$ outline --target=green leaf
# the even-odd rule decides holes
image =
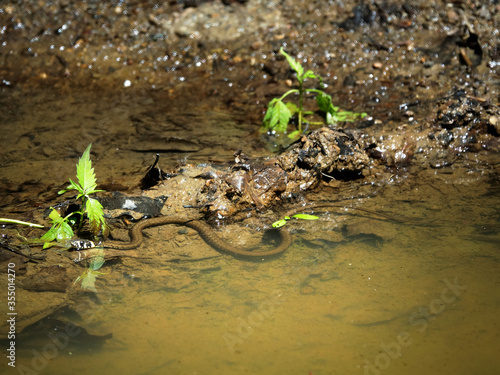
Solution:
[[[77,178],[81,187],[82,187],[83,191],[82,193],[86,195],[90,192],[96,189],[96,180],[94,172],[90,158],[90,151],[92,144],[89,145],[82,155],[77,165]],[[69,181],[74,184],[71,180]]]
[[[52,222],[52,227],[39,239],[45,243],[43,246],[44,249],[53,245],[48,245],[46,244],[56,240],[58,241],[62,241],[70,239],[75,235],[71,227],[64,218],[62,218],[58,212],[53,208],[49,215]]]
[[[54,225],[39,239],[43,241],[44,242],[49,242],[54,241],[57,237],[57,230],[55,225]]]
[[[304,69],[303,69],[302,65],[284,51],[283,47],[281,47],[279,52],[286,58],[291,68],[296,72],[298,77],[302,80],[302,77],[304,73]]]
[[[97,199],[91,198],[87,198],[86,201],[85,211],[86,211],[93,232],[96,236],[102,230],[104,230],[106,225],[104,215],[103,208],[101,204]]]
[[[99,192],[103,192],[106,190],[99,189],[97,190],[92,190],[88,192],[87,191],[87,195],[89,195]]]
[[[289,110],[292,116],[297,113],[298,113],[299,109],[293,102],[288,102],[287,101],[286,106]]]
[[[320,218],[318,217],[313,215],[303,214],[296,214],[292,216],[294,218],[306,220],[316,220]],[[290,218],[291,217],[285,216],[283,219],[276,221],[272,224],[272,227],[275,228],[279,228],[284,226]]]
[[[316,100],[318,105],[319,110],[324,112],[328,114],[329,113],[333,115],[336,111],[336,107],[333,106],[331,96],[323,92],[321,92],[316,96]]]
[[[68,191],[71,190],[76,190],[80,192],[80,194],[83,194],[83,188],[70,179],[69,178],[70,184],[67,188],[59,191],[58,194],[63,194]]]
[[[45,242],[42,247],[43,251],[44,250],[51,247],[55,245],[55,243],[53,242]]]
[[[309,220],[316,220],[320,218],[318,217],[313,215],[303,214],[296,214],[291,217],[293,217],[298,219]]]
[[[309,70],[307,71],[306,71],[302,77],[302,79],[310,78],[315,79],[319,77],[315,75],[313,71]]]
[[[61,241],[73,238],[74,234],[73,230],[70,225],[66,222],[62,222],[59,226],[58,224],[57,241]]]
[[[270,123],[273,113],[274,109],[274,105],[278,100],[276,97],[269,102],[267,110],[263,120],[263,127],[267,130],[271,130]]]
[[[51,219],[52,223],[59,223],[63,221],[64,220],[59,213],[59,212],[52,207],[51,206],[51,211],[49,214],[49,219]]]
[[[331,120],[335,122],[344,121],[352,122],[357,120],[357,119],[366,117],[368,115],[365,113],[359,113],[348,111],[339,111],[335,113],[335,114],[331,116]]]
[[[300,130],[296,130],[292,132],[293,133],[288,134],[288,138],[293,139],[298,138],[300,136],[301,132]]]
[[[290,217],[286,216],[283,219],[276,221],[272,224],[272,227],[275,228],[279,228],[285,225],[288,219],[289,221]]]
[[[286,133],[289,121],[292,116],[291,112],[285,104],[280,100],[275,98],[269,103],[268,110],[264,119],[263,123],[266,129],[270,130],[274,130],[279,133]]]

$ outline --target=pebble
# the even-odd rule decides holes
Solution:
[[[317,289],[309,285],[303,285],[300,290],[300,294],[307,295],[311,294],[315,294],[316,290]]]

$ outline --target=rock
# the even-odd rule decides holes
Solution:
[[[30,291],[47,292],[47,291],[64,293],[71,284],[73,280],[68,273],[66,268],[56,265],[52,265],[48,266],[42,266],[35,270],[30,270],[29,272],[21,281],[23,288]]]

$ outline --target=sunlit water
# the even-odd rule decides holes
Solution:
[[[472,167],[442,170],[416,170],[376,188],[376,196],[355,204],[397,218],[411,218],[407,223],[376,219],[351,209],[346,216],[337,212],[323,213],[318,221],[289,223],[295,242],[281,258],[263,262],[247,262],[213,252],[213,258],[198,261],[126,260],[122,263],[106,264],[97,284],[97,296],[89,308],[81,308],[75,323],[96,335],[113,334],[100,349],[72,351],[62,343],[48,339],[37,347],[17,353],[18,373],[74,374],[394,374],[495,374],[500,365],[499,348],[499,198],[497,161],[477,169],[471,160]],[[65,137],[54,151],[45,138],[58,131],[35,132],[33,137],[42,139],[30,150],[31,160],[16,164],[14,158],[28,140],[27,130],[13,129],[19,133],[17,143],[7,145],[11,158],[3,170],[12,170],[21,166],[49,165],[61,153],[65,154],[54,169],[61,183],[72,175],[76,152],[73,142],[82,150],[93,140],[100,157],[96,167],[98,175],[126,154],[130,163],[129,170],[143,168],[149,164],[150,155],[129,153],[116,148],[117,137],[109,141],[99,123],[113,118],[94,106],[88,119],[95,127],[73,127],[73,141]],[[162,241],[163,228],[152,229],[140,251],[162,248],[166,251],[181,251],[187,254],[197,246],[208,246],[200,242],[176,244]],[[236,124],[234,133],[227,142],[238,144],[239,137],[250,134],[250,130]],[[233,147],[224,145],[221,152],[226,159]],[[118,119],[128,124],[129,117],[121,114]],[[132,131],[122,135],[124,140],[134,136]],[[109,171],[112,176],[120,176],[115,167]],[[205,156],[194,152],[195,160]],[[337,191],[333,190],[328,193],[334,199]],[[35,171],[26,170],[28,177]]]

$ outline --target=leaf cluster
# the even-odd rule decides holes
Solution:
[[[45,249],[55,245],[55,241],[62,243],[73,238],[74,232],[71,226],[68,222],[68,217],[62,218],[58,211],[51,207],[51,211],[49,215],[51,222],[52,226],[40,239],[43,243],[43,249]]]

